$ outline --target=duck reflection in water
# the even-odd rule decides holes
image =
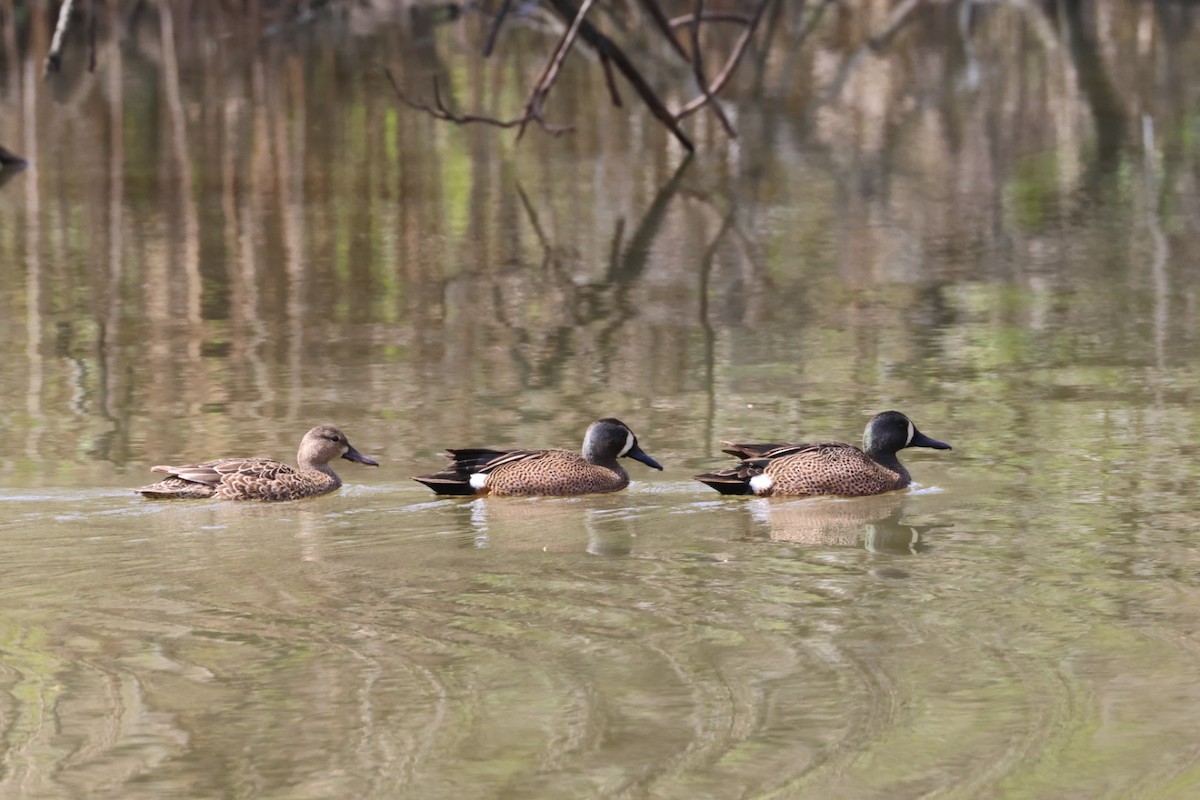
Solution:
[[[770,540],[828,547],[863,547],[870,552],[910,555],[925,551],[928,547],[922,536],[936,526],[911,524],[902,521],[906,497],[897,494],[863,498],[806,500],[782,503],[760,500],[750,501],[752,519],[764,527]]]
[[[586,553],[595,556],[627,556],[633,551],[636,527],[634,516],[626,512],[628,507],[619,494],[581,498],[531,498],[509,502],[490,502],[482,498],[457,507],[459,514],[456,526],[462,546],[499,551],[539,551],[545,553]]]

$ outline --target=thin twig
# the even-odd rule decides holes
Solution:
[[[742,33],[738,40],[730,57],[723,68],[705,94],[691,101],[674,114],[676,120],[680,120],[700,109],[709,102],[709,98],[719,92],[732,75],[752,39],[765,10],[772,0],[761,0],[753,15],[751,22]]]
[[[44,64],[43,79],[51,73],[56,73],[61,69],[62,50],[65,43],[65,35],[69,25],[75,0],[64,0],[60,8],[56,28]]]
[[[433,78],[433,90],[436,104],[432,106],[410,99],[403,93],[389,68],[385,68],[385,72],[398,99],[408,107],[427,113],[437,119],[463,124],[477,123],[491,125],[502,128],[510,128],[524,125],[531,121],[536,122],[544,131],[553,136],[557,136],[574,130],[574,126],[553,126],[548,124],[539,116],[527,115],[513,120],[501,120],[487,116],[457,114],[449,110],[442,101],[439,84],[436,77]]]
[[[482,54],[483,58],[488,58],[492,52],[502,23],[512,4],[512,0],[502,0],[501,5],[494,18],[488,34]]]
[[[530,95],[525,106],[525,117],[533,119],[541,116],[544,101],[558,76],[566,56],[573,45],[586,15],[595,0],[585,0],[560,40],[545,67],[542,74]],[[518,141],[523,135],[526,125],[521,124],[517,137]]]
[[[698,84],[706,99],[708,105],[722,125],[730,138],[737,138],[737,133],[709,88],[704,72],[700,41],[700,27],[703,16],[703,0],[695,0],[695,10],[693,16],[693,22],[690,28],[692,54],[691,59],[694,74]]]

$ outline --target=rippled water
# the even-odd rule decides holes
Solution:
[[[4,632],[9,718],[8,786],[33,796],[62,789],[147,797],[263,794],[448,796],[461,794],[719,796],[777,792],[844,796],[935,791],[1094,795],[1147,787],[1157,793],[1190,767],[1195,681],[1196,557],[1189,526],[1164,520],[1143,536],[1113,520],[1098,531],[1083,499],[1050,515],[1045,503],[1023,510],[969,492],[969,483],[919,489],[906,495],[858,500],[760,501],[714,500],[680,481],[639,483],[623,496],[563,500],[431,501],[417,488],[380,482],[284,507],[229,504],[151,504],[111,492],[7,492],[1,541],[9,571]]]
[[[578,126],[563,138],[446,126],[399,107],[378,68],[385,63],[415,92],[436,72],[459,107],[515,114],[557,33],[523,16],[502,41],[507,58],[482,65],[472,54],[487,22],[472,14],[437,25],[362,9],[265,41],[165,3],[129,19],[119,40],[102,24],[94,76],[78,65],[43,84],[40,58],[51,32],[42,16],[1,17],[0,142],[34,164],[0,183],[0,667],[0,797],[662,797],[1182,797],[1200,793],[1197,486],[1199,225],[1194,11],[1172,3],[1088,7],[930,4],[874,55],[865,44],[893,7],[870,2],[830,12],[811,37],[792,3],[772,19],[777,44],[725,92],[738,141],[701,114],[688,124],[701,149],[690,162],[639,108],[591,107],[604,82],[588,59],[569,61],[549,114]],[[857,440],[871,414],[894,406],[953,451],[904,451],[917,485],[905,493],[853,500],[723,498],[688,477],[726,463],[719,440]],[[633,486],[617,495],[562,499],[439,499],[408,478],[438,468],[445,446],[577,446],[590,420],[620,416],[666,471],[630,464]],[[153,465],[231,455],[291,457],[305,429],[335,422],[380,469],[340,461],[341,492],[291,504],[151,503],[133,494]]]

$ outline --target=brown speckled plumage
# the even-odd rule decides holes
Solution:
[[[291,500],[324,494],[337,489],[343,484],[328,463],[338,457],[377,467],[377,462],[354,449],[343,434],[333,426],[323,425],[309,430],[302,440],[297,457],[297,468],[271,458],[224,458],[187,466],[154,466],[151,471],[170,475],[160,482],[133,490],[150,499],[203,499],[276,501]]]
[[[875,495],[907,487],[911,482],[910,474],[897,458],[898,450],[908,447],[927,447],[937,449],[951,449],[949,445],[921,434],[907,417],[894,410],[874,416],[865,430],[863,450],[847,443],[777,444],[740,444],[725,442],[726,452],[742,460],[734,467],[700,475],[694,478],[725,494],[753,494],[759,496],[805,496],[828,495],[853,497]]]
[[[616,459],[626,455],[661,471],[661,466],[640,448],[632,431],[617,419],[607,418],[591,424],[585,437],[582,455],[561,449],[523,450],[451,449],[444,454],[454,461],[445,471],[414,478],[439,494],[454,495],[544,496],[562,496],[619,491],[629,485],[629,475]]]

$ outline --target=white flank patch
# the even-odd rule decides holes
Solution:
[[[908,422],[908,433],[906,442],[906,446],[910,445],[912,441],[915,434],[915,427],[910,419]]]
[[[627,435],[626,444],[617,457],[624,457],[631,449],[634,446],[635,438],[631,431]]]
[[[477,490],[485,488],[489,477],[487,474],[479,473],[474,473],[470,475],[469,480],[470,485]]]
[[[760,494],[770,489],[774,483],[774,479],[769,475],[764,473],[750,477],[749,484],[752,490],[756,494]]]

